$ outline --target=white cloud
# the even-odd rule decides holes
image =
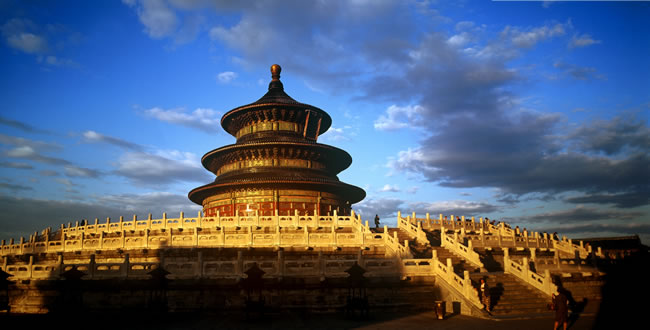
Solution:
[[[145,215],[142,210],[148,210],[152,213],[157,213],[158,217],[164,212],[169,212],[167,217],[174,217],[178,216],[180,211],[197,211],[201,210],[201,206],[194,204],[184,195],[180,195],[167,192],[148,192],[150,193],[134,194],[102,195],[96,198],[100,204],[116,208],[121,208],[125,210],[138,213],[143,218]],[[195,217],[196,213],[184,215],[187,217]]]
[[[230,71],[225,71],[227,72],[222,72],[217,75],[217,79],[220,80],[218,81],[225,84],[230,82],[238,77],[238,74],[234,72]]]
[[[128,5],[135,8],[140,21],[145,27],[145,31],[151,38],[160,39],[172,35],[176,30],[178,23],[177,17],[173,10],[170,9],[163,0],[141,0],[139,3],[134,0],[122,1]]]
[[[66,176],[75,177],[85,177],[96,178],[102,175],[100,171],[92,169],[84,168],[72,165],[68,165],[64,166],[64,168]]]
[[[557,36],[565,35],[569,23],[566,25],[559,23],[552,26],[543,26],[523,31],[516,28],[509,29],[509,33],[513,44],[519,47],[526,48],[530,48],[539,42]]]
[[[134,143],[117,138],[101,134],[95,131],[89,130],[90,131],[85,131],[82,135],[84,142],[91,143],[105,143],[110,144],[127,149],[138,151],[144,150],[144,147]]]
[[[35,32],[38,28],[34,23],[29,20],[25,19],[14,18],[5,23],[0,29],[6,41],[9,46],[29,54],[38,54],[48,52],[48,45],[47,40]]]
[[[383,192],[399,192],[401,191],[397,185],[393,185],[387,184],[383,186],[380,191]]]
[[[354,128],[347,125],[340,128],[335,127],[331,126],[326,132],[319,137],[321,139],[324,141],[330,141],[334,142],[343,141],[348,141],[357,135],[358,128]]]
[[[60,158],[45,156],[39,153],[31,146],[27,145],[18,146],[5,152],[5,156],[13,158],[26,159],[48,164],[63,165],[71,163],[69,161]]]
[[[58,57],[51,55],[47,55],[49,56],[43,57],[39,56],[37,60],[38,60],[39,63],[43,63],[47,64],[51,66],[62,67],[78,67],[79,65],[78,63],[69,59],[66,59]]]
[[[406,192],[410,194],[416,194],[420,187],[418,186],[413,186],[406,190]]]
[[[207,182],[211,179],[207,172],[199,166],[200,162],[194,154],[190,153],[175,151],[162,151],[157,154],[152,154],[141,152],[129,152],[124,154],[119,158],[117,168],[113,173],[128,178],[137,184],[151,186],[164,186],[168,184],[179,182]]]
[[[197,128],[209,133],[220,132],[220,114],[219,112],[209,108],[198,108],[188,114],[184,108],[178,108],[166,110],[158,107],[155,107],[144,111],[145,115],[161,121],[184,126],[195,129]]]
[[[554,62],[554,67],[562,71],[566,75],[579,80],[592,80],[590,79],[607,80],[606,76],[597,72],[596,68],[592,67],[584,67],[559,61]]]
[[[385,131],[395,130],[412,126],[422,126],[421,115],[425,112],[425,108],[419,105],[400,107],[396,105],[392,105],[387,108],[386,113],[381,115],[374,123],[374,127],[376,130]]]
[[[137,214],[139,219],[146,218],[148,213],[152,213],[154,218],[160,218],[163,212],[168,212],[168,217],[177,217],[180,211],[184,211],[187,217],[195,217],[197,212],[201,207],[191,202],[185,194],[177,194],[161,191],[147,193],[92,196],[90,200],[47,200],[28,198],[19,198],[0,195],[0,222],[0,236],[4,239],[12,237],[28,236],[35,231],[41,231],[49,226],[56,227],[61,224],[87,219],[92,222],[96,218],[105,223],[107,216],[114,220],[122,216],[129,220],[133,214]],[[9,186],[5,189],[22,190],[31,189],[28,187],[13,187]],[[15,221],[18,217],[22,221]],[[4,187],[0,182],[0,188]],[[70,191],[75,190],[68,187]]]
[[[33,168],[30,164],[18,162],[12,162],[0,161],[0,167],[10,168],[19,169],[33,169]]]
[[[262,25],[258,21],[244,18],[236,25],[229,29],[220,26],[212,28],[210,31],[210,36],[212,40],[219,40],[236,49],[241,49],[248,52],[256,53],[261,51],[270,47],[274,38],[273,30],[269,29]]]
[[[66,178],[57,178],[53,180],[68,187],[77,186],[77,184],[73,183],[73,182]]]
[[[601,43],[601,42],[602,41],[593,39],[590,35],[586,34],[584,34],[580,36],[574,35],[568,45],[569,48],[579,48]]]
[[[20,50],[26,53],[34,54],[37,53],[44,53],[47,49],[47,43],[45,39],[37,35],[30,33],[19,33],[21,34],[13,35],[7,37],[7,43],[12,47]]]

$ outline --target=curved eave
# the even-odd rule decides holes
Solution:
[[[238,107],[231,110],[224,114],[221,119],[221,126],[225,131],[234,136],[236,133],[236,129],[231,129],[230,124],[235,117],[250,111],[262,110],[266,110],[270,108],[291,108],[299,110],[303,110],[307,109],[318,112],[322,116],[322,120],[319,135],[323,134],[330,128],[332,120],[328,113],[317,107],[307,104],[297,102],[295,103],[272,102],[264,103],[259,103],[255,102],[250,104]]]
[[[359,187],[338,181],[334,182],[318,181],[276,180],[258,180],[218,183],[215,182],[198,187],[189,192],[188,197],[191,201],[197,204],[202,205],[203,200],[213,195],[217,194],[219,190],[232,190],[243,189],[251,187],[266,187],[276,189],[284,185],[294,188],[317,191],[324,191],[336,194],[340,196],[351,204],[357,203],[364,199],[366,195],[365,191]]]
[[[336,156],[331,159],[324,159],[330,165],[338,165],[338,167],[330,169],[337,174],[349,167],[352,162],[352,158],[346,151],[329,145],[317,143],[292,142],[282,141],[268,141],[266,142],[256,142],[244,144],[234,144],[228,145],[212,150],[204,155],[201,160],[202,165],[209,171],[214,173],[217,169],[211,169],[211,163],[213,159],[223,157],[228,153],[247,148],[262,148],[267,147],[278,148],[285,147],[316,148],[323,148]]]

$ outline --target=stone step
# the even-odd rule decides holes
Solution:
[[[551,300],[533,288],[527,285],[512,275],[503,273],[475,273],[470,275],[472,280],[478,286],[481,278],[485,278],[490,290],[492,302],[492,315],[507,316],[543,313],[548,313],[547,305]]]

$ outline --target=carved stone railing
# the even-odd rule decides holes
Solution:
[[[601,257],[605,256],[601,252],[592,251],[590,246],[585,248],[582,241],[575,245],[571,240],[564,237],[559,240],[547,233],[531,232],[517,228],[513,229],[501,222],[496,225],[492,224],[481,217],[477,222],[474,217],[468,218],[463,216],[458,219],[451,215],[448,219],[441,214],[438,219],[434,219],[427,213],[425,218],[416,218],[414,212],[410,221],[420,224],[422,228],[431,229],[453,230],[461,233],[461,237],[465,237],[465,232],[474,232],[473,236],[470,237],[474,243],[474,247],[517,247],[554,248],[571,257],[577,254],[583,259],[587,258],[594,252],[596,256]],[[480,235],[480,243],[478,242],[477,233]]]
[[[397,219],[398,228],[407,232],[410,237],[414,237],[420,244],[431,244],[427,238],[426,233],[422,229],[422,225],[420,222],[414,221],[408,215],[406,218],[402,218],[400,210],[399,212],[398,210]],[[415,222],[416,224],[412,223]]]
[[[463,245],[458,238],[458,234],[454,232],[454,236],[450,236],[443,231],[441,233],[441,246],[462,257],[476,266],[482,268],[484,267],[483,263],[480,260],[480,255],[473,250],[472,241],[468,241],[468,246]]]
[[[549,270],[545,270],[543,275],[538,274],[530,269],[528,258],[523,258],[522,263],[520,263],[510,258],[508,248],[504,248],[504,272],[511,274],[528,284],[536,288],[548,296],[557,292],[557,287],[553,282]]]
[[[292,276],[345,277],[349,275],[344,271],[348,269],[356,262],[365,268],[367,277],[395,276],[400,274],[401,268],[399,259],[391,258],[366,258],[361,253],[357,256],[352,258],[331,258],[320,253],[317,257],[307,258],[284,258],[284,252],[280,250],[275,258],[249,260],[244,257],[242,251],[238,252],[237,257],[230,260],[206,261],[202,256],[201,252],[197,252],[197,257],[186,260],[176,260],[172,258],[160,259],[156,261],[132,260],[127,253],[120,261],[112,257],[110,263],[103,259],[96,260],[96,256],[92,255],[84,260],[64,260],[61,254],[56,261],[35,263],[32,256],[28,263],[18,264],[3,264],[0,268],[10,274],[12,280],[39,279],[59,279],[62,273],[74,267],[86,274],[83,278],[88,280],[97,279],[120,278],[149,278],[148,272],[162,265],[164,269],[170,272],[169,278],[242,278],[245,271],[255,263],[265,272],[265,276],[275,277]]]
[[[471,283],[471,279],[468,271],[464,271],[463,277],[458,276],[454,271],[451,259],[447,259],[445,264],[439,261],[435,254],[431,261],[435,274],[437,275],[459,293],[474,306],[482,310],[483,305],[480,301],[478,294],[478,292]]]
[[[186,218],[181,211],[180,217],[169,219],[164,213],[162,219],[153,219],[139,220],[134,216],[133,221],[125,221],[121,218],[119,222],[112,223],[109,218],[105,223],[86,224],[62,225],[58,232],[52,233],[50,229],[44,230],[42,235],[33,234],[28,240],[22,238],[15,244],[12,238],[7,245],[4,240],[0,246],[0,255],[17,255],[31,253],[38,253],[137,248],[180,247],[224,247],[311,246],[325,247],[366,246],[365,239],[369,237],[369,244],[376,245],[377,240],[370,230],[367,221],[363,225],[360,216],[353,214],[349,216],[302,216],[208,217]],[[338,227],[345,229],[337,231]]]
[[[397,234],[397,232],[393,232],[393,235],[388,234],[388,230],[387,226],[384,226],[384,231],[381,236],[384,238],[385,246],[389,248],[396,253],[399,257],[404,258],[413,258],[407,239],[402,246],[400,243]]]

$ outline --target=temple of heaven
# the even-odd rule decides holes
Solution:
[[[237,139],[236,143],[212,150],[202,157],[203,166],[217,176],[213,182],[196,188],[189,192],[190,200],[203,206],[204,216],[287,215],[329,215],[333,214],[350,215],[351,205],[360,201],[365,197],[365,190],[339,181],[337,175],[352,163],[351,156],[345,151],[325,144],[317,143],[318,136],[326,132],[331,124],[331,117],[322,109],[298,102],[285,93],[280,77],[281,67],[275,63],[271,68],[272,78],[266,94],[255,102],[232,109],[222,116],[221,123],[223,129]]]

